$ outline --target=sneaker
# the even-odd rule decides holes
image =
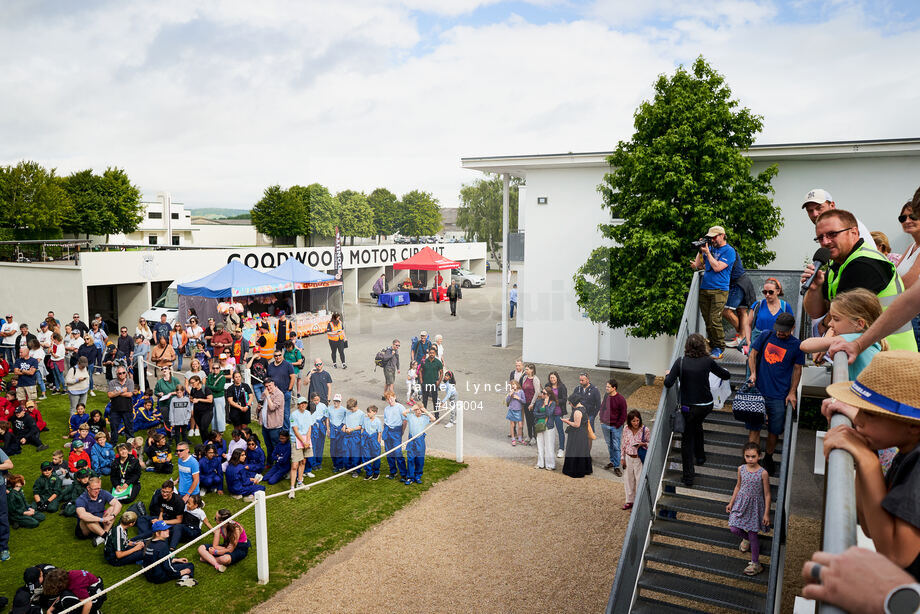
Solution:
[[[367,474],[364,478],[365,481],[371,480],[372,479],[372,475],[371,474]]]
[[[312,478],[311,479],[316,477],[314,473],[309,471],[306,474],[308,478]],[[300,484],[303,485],[302,481]]]
[[[743,338],[739,335],[735,335],[734,339],[728,340],[725,342],[726,347],[733,348],[738,346],[742,339]]]
[[[189,576],[185,576],[177,581],[175,585],[182,587],[193,587],[197,585],[197,581],[193,578]]]
[[[0,552],[0,561],[6,561],[10,559],[11,558],[10,551],[6,549],[1,551]]]
[[[535,469],[544,469],[544,467],[540,465],[535,465]]]
[[[247,502],[251,502],[254,501],[254,496],[255,495],[251,494],[243,498],[243,500]]]
[[[391,480],[394,479],[395,479],[396,475],[397,474],[388,474],[386,477]]]
[[[614,466],[612,462],[608,462],[605,466],[604,469],[610,469],[614,468]]]
[[[45,444],[42,444],[36,448],[36,451],[42,451],[48,449],[49,446]]]
[[[516,439],[512,439],[511,444],[513,446],[517,446],[518,443]]]
[[[445,428],[449,429],[454,427],[454,424],[450,422],[449,422],[445,424]]]
[[[95,398],[96,394],[94,390],[90,390],[90,394],[93,398],[94,396]]]
[[[415,482],[411,479],[409,479],[407,478],[404,483],[406,484],[404,485],[411,485]]]
[[[618,477],[622,477],[622,469],[619,467],[615,467],[613,470],[614,474]]]
[[[299,488],[304,486],[304,482],[301,480],[297,480],[295,486],[297,488]]]
[[[739,550],[742,552],[749,552],[750,550],[750,544],[749,540],[743,538],[739,546]]]
[[[47,400],[47,398],[46,394],[41,394],[43,395],[39,397],[39,400]]]
[[[351,474],[353,478],[359,478],[360,476],[361,475],[357,472],[352,472],[352,474]]]
[[[336,369],[338,369],[338,367],[337,363],[333,363],[333,367]]]
[[[711,352],[711,356],[715,359],[717,360],[722,358],[723,354],[723,350],[720,348],[714,348]]]
[[[421,484],[422,483],[422,479],[420,478],[419,478],[414,481],[418,484]]]
[[[556,457],[559,458],[563,458],[564,454],[564,450],[561,449],[557,451]]]
[[[343,369],[347,369],[347,365],[343,363],[342,367]]]
[[[751,562],[743,571],[744,574],[748,576],[753,576],[758,574],[762,572],[763,568],[762,564],[758,563]]]
[[[375,474],[374,476],[373,474],[372,480],[375,481],[379,479],[379,474]]]
[[[154,468],[152,467],[146,467],[145,470],[145,472],[153,472],[154,470]]]
[[[94,538],[93,537],[93,542],[92,542],[94,547],[98,547],[100,545],[104,544],[105,541],[103,537],[99,536],[98,536]]]
[[[225,572],[227,568],[225,565],[221,564],[216,567],[216,571],[220,572],[218,573],[223,573]]]
[[[289,500],[290,499],[294,499],[295,497],[295,492],[292,490],[291,490],[288,495]]]
[[[231,495],[231,499],[232,498],[236,500],[239,500],[243,498],[242,495],[233,494],[235,495]]]

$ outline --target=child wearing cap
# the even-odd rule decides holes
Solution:
[[[91,465],[91,459],[85,450],[83,441],[80,439],[75,439],[72,444],[68,460],[68,467],[73,475],[78,471],[77,462],[81,460],[85,461],[87,467]]]
[[[411,440],[406,444],[408,476],[404,483],[410,486],[413,482],[421,484],[426,450],[426,436],[424,432],[427,425],[436,418],[417,399],[412,399],[408,402],[409,407],[403,412],[408,424],[408,435]],[[421,435],[417,439],[411,439],[417,435]]]
[[[362,425],[365,416],[364,412],[359,409],[357,400],[353,398],[349,398],[346,403],[346,411],[343,423],[342,430],[344,437],[343,445],[345,460],[345,469],[352,470],[352,477],[357,478],[360,472],[354,469],[362,462],[362,444],[361,431],[363,430]]]
[[[194,565],[185,558],[169,558],[144,572],[145,579],[158,585],[175,579],[177,586],[192,587],[198,584],[193,578],[194,572]],[[155,534],[144,550],[143,566],[147,567],[167,556],[171,552],[168,541],[170,534],[170,527],[164,520],[156,520],[151,527]]]
[[[329,439],[330,455],[332,459],[333,471],[337,473],[345,469],[344,433],[342,431],[342,427],[345,419],[346,409],[341,403],[342,399],[341,394],[336,393],[333,397],[332,406],[328,408]]]
[[[7,496],[8,501],[8,516],[11,527],[15,528],[19,527],[24,528],[36,528],[45,519],[45,515],[38,511],[28,504],[22,491],[25,481],[24,476],[17,474],[10,474],[7,479],[7,483],[10,489]]]
[[[35,445],[37,451],[42,451],[49,447],[41,442],[39,429],[34,418],[26,412],[26,408],[21,405],[15,411],[14,419],[11,422],[12,432],[14,436],[18,441],[21,447],[27,444]]]
[[[32,490],[35,508],[40,511],[46,511],[52,513],[57,512],[59,508],[62,489],[61,479],[53,474],[53,464],[49,461],[43,461],[40,467],[41,475],[34,481]]]
[[[82,494],[86,492],[91,474],[89,470],[84,468],[77,471],[74,475],[74,479],[71,485],[63,490],[61,498],[61,515],[67,517],[76,517],[76,509],[75,502]]]
[[[825,455],[835,448],[845,450],[853,456],[856,468],[856,499],[858,516],[863,529],[873,540],[876,550],[903,568],[916,579],[920,579],[920,471],[917,467],[920,455],[920,391],[916,384],[916,375],[920,370],[920,353],[903,350],[879,352],[854,382],[836,382],[826,388],[831,398],[824,401],[822,412],[828,419],[835,412],[843,413],[852,419],[854,427],[838,426],[828,431],[824,440]],[[897,446],[898,452],[887,475],[883,476],[877,450]]]

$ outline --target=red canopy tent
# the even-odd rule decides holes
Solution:
[[[460,268],[461,264],[438,253],[426,245],[418,252],[409,258],[401,262],[393,264],[393,270],[412,270],[439,271]],[[438,283],[438,289],[433,288],[431,293],[438,292],[433,298],[446,299],[446,290]],[[436,277],[443,279],[440,274]]]

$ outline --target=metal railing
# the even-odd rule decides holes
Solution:
[[[798,427],[798,409],[801,405],[802,397],[802,386],[800,381],[797,393],[796,405],[786,404],[786,417],[783,435],[783,449],[778,480],[778,489],[773,521],[774,529],[774,536],[770,553],[771,561],[766,598],[767,600],[765,612],[778,614],[782,603],[782,591],[790,501],[789,486],[793,473]],[[804,312],[803,303],[800,299],[795,308],[796,322],[801,325]]]
[[[623,544],[615,578],[606,609],[607,614],[631,611],[636,596],[637,582],[643,566],[643,561],[663,474],[668,464],[667,460],[673,434],[670,426],[669,413],[677,404],[679,396],[679,384],[664,390],[657,409],[648,447],[627,529],[626,536],[645,536],[644,540],[628,539]],[[693,277],[671,357],[671,364],[683,354],[686,341],[690,334],[699,330],[700,320],[698,301],[700,274],[696,273]]]
[[[834,449],[827,456],[825,479],[825,499],[822,550],[831,553],[841,553],[857,543],[857,519],[855,489],[855,464],[851,453],[841,449]],[[847,357],[845,352],[839,352],[834,355],[832,382],[849,381]],[[835,413],[830,420],[830,429],[840,425],[852,426],[850,419],[839,413]],[[842,609],[818,601],[818,611],[822,614],[844,613]]]

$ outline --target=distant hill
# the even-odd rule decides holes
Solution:
[[[198,216],[210,219],[225,219],[239,216],[242,214],[248,214],[249,210],[226,208],[193,208],[189,210],[192,216]]]

